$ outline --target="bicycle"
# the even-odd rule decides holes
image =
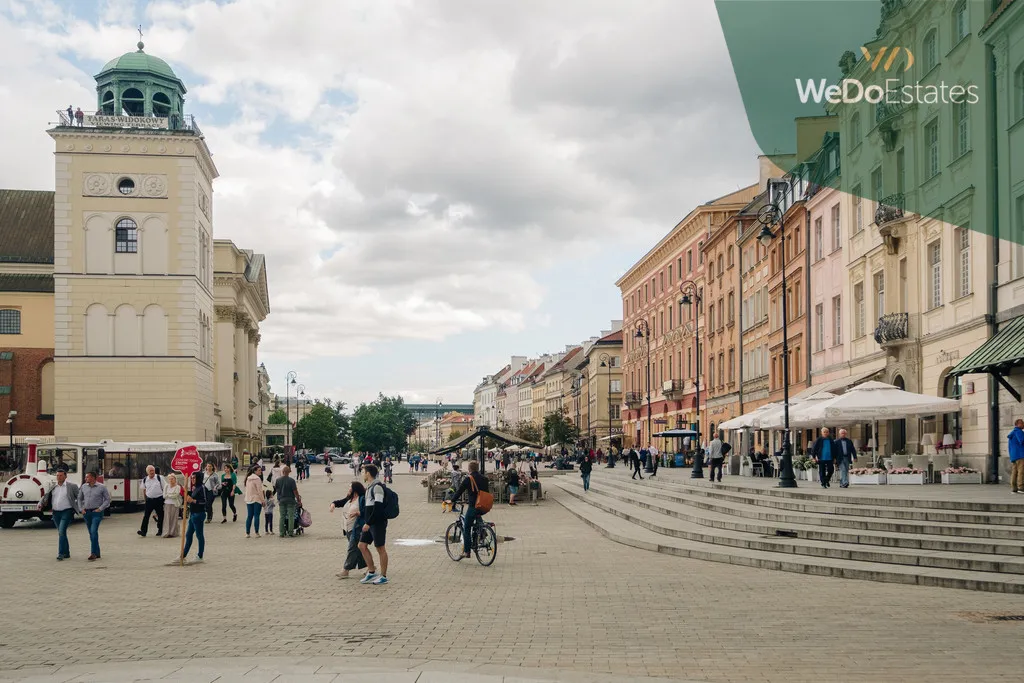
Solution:
[[[476,517],[473,526],[473,536],[470,546],[482,566],[490,566],[495,561],[497,552],[497,539],[494,522],[484,522],[481,517]],[[459,514],[459,518],[448,527],[445,534],[446,551],[453,561],[460,561],[463,557],[463,523],[462,516],[465,504],[455,503],[452,510]]]

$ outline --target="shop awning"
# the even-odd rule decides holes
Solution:
[[[1024,316],[1018,316],[1005,324],[997,333],[964,359],[950,371],[950,376],[961,376],[967,374],[991,374],[1020,403],[1021,394],[1005,380],[1005,376],[1014,368],[1024,364]]]

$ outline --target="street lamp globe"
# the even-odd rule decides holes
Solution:
[[[767,225],[764,225],[759,233],[757,238],[761,245],[765,247],[769,247],[771,243],[775,236],[775,235],[770,229]]]

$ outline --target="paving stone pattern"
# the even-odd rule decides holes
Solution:
[[[494,566],[450,562],[441,544],[400,548],[397,539],[437,539],[453,517],[426,503],[420,475],[409,475],[399,466],[395,475],[403,512],[389,530],[392,584],[375,588],[336,578],[344,551],[340,514],[327,514],[329,500],[344,493],[348,476],[337,476],[330,486],[319,473],[299,485],[314,522],[304,538],[244,538],[244,508],[235,523],[220,524],[220,510],[207,530],[206,563],[196,566],[170,566],[180,541],[136,536],[140,514],[116,514],[101,524],[102,561],[87,563],[88,541],[83,523],[71,527],[72,560],[56,563],[56,530],[30,525],[0,532],[0,565],[5,617],[0,634],[0,679],[20,679],[36,673],[49,681],[56,665],[126,662],[188,658],[379,658],[429,661],[433,670],[481,665],[713,681],[1020,681],[1024,622],[988,622],[989,614],[1024,614],[1024,597],[806,576],[687,559],[640,550],[609,541],[553,501],[496,510],[488,517],[513,541],[502,544]],[[597,468],[594,481],[614,481],[625,473]],[[313,680],[332,680],[341,672],[331,671]],[[177,614],[168,607],[177,600],[183,606]]]

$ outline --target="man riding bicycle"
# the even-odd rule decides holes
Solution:
[[[480,466],[478,461],[472,460],[468,462],[468,475],[464,477],[452,499],[454,501],[460,500],[463,494],[467,494],[467,504],[464,510],[463,523],[463,558],[471,558],[471,549],[472,529],[477,520],[482,519],[483,513],[477,510],[477,495],[479,491],[489,492],[488,480],[479,472]]]

